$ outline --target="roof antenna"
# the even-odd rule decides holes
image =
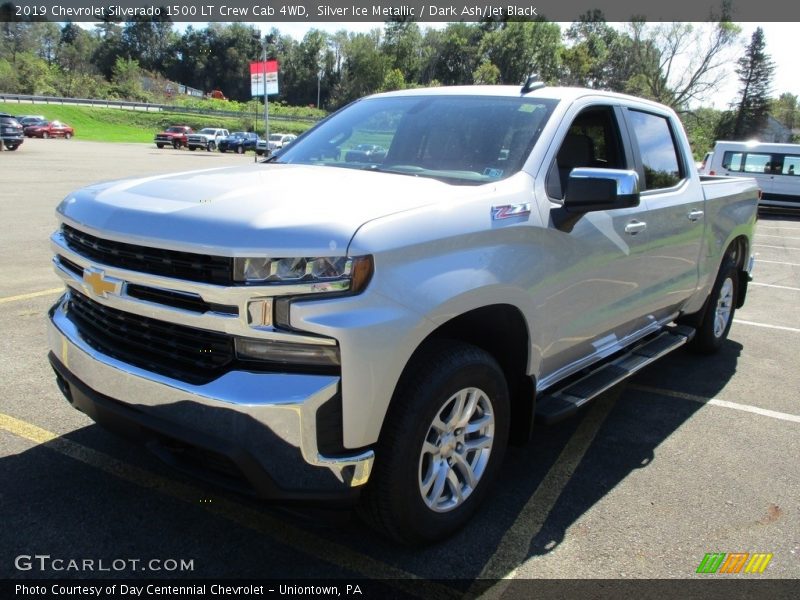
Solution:
[[[541,80],[537,74],[532,74],[527,77],[525,82],[520,91],[523,95],[535,90],[545,87],[545,83]]]

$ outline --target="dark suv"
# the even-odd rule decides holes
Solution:
[[[5,148],[11,151],[15,150],[24,142],[23,129],[15,116],[4,113],[0,113],[0,144],[4,144]]]

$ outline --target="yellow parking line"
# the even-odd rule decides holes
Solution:
[[[331,564],[372,579],[382,580],[411,594],[424,598],[455,598],[463,595],[455,589],[438,583],[427,581],[414,574],[384,563],[374,558],[291,525],[264,512],[222,497],[215,497],[212,502],[199,503],[201,498],[208,496],[208,492],[196,487],[163,477],[117,459],[109,455],[65,438],[22,420],[0,413],[0,428],[17,436],[28,440],[138,486],[202,508],[212,514],[269,537],[281,544]]]
[[[64,291],[64,287],[59,287],[31,293],[13,296],[8,297],[0,298],[0,304],[24,300],[45,296],[56,294]]]
[[[593,401],[593,405],[559,456],[502,539],[497,549],[482,570],[479,579],[496,579],[501,581],[481,595],[481,598],[499,598],[516,575],[518,569],[528,557],[531,541],[539,532],[563,491],[591,445],[605,419],[621,394],[623,387],[619,385],[617,389]],[[479,581],[475,581],[467,597],[474,597],[478,591]]]

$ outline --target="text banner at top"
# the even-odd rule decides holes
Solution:
[[[722,0],[547,0],[458,1],[450,0],[385,0],[375,1],[353,0],[40,0],[0,0],[0,22],[36,20],[86,22],[135,20],[144,18],[177,22],[380,22],[390,20],[429,22],[467,22],[544,19],[549,21],[570,22],[590,11],[600,10],[606,22],[627,21],[642,17],[648,21],[701,21],[718,20],[722,12]],[[732,0],[727,20],[737,22],[800,21],[800,2],[783,0]]]

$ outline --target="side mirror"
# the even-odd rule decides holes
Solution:
[[[569,176],[563,207],[570,213],[578,213],[634,207],[639,205],[640,200],[638,175],[635,171],[627,170],[588,168],[577,168],[572,170]]]
[[[563,205],[551,210],[551,218],[556,228],[567,233],[572,231],[575,224],[588,212],[628,208],[638,206],[640,201],[639,180],[637,172],[630,170],[587,168],[575,168],[570,173]]]

